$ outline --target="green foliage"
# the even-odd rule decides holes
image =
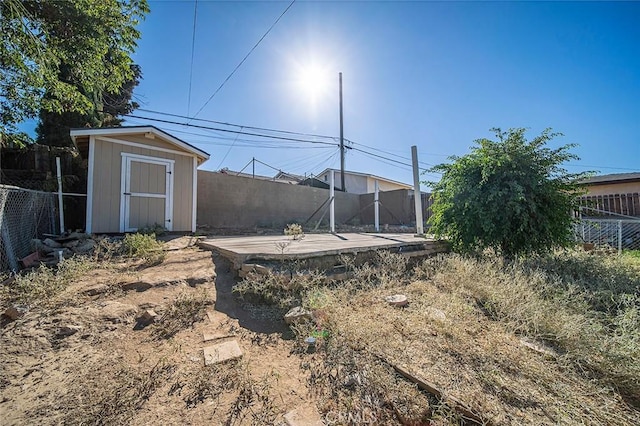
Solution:
[[[0,117],[3,135],[14,132],[16,124],[36,116],[41,110],[58,113],[71,112],[87,114],[93,109],[101,110],[100,102],[104,94],[117,94],[128,81],[134,79],[135,73],[130,56],[133,52],[140,34],[136,27],[139,21],[149,10],[146,0],[111,0],[33,1],[5,0],[0,3],[0,30],[3,34],[0,51],[0,62],[3,77],[0,83]]]
[[[155,234],[148,234],[137,233],[133,234],[127,234],[123,240],[122,243],[124,254],[128,256],[141,258],[147,261],[147,263],[154,264],[160,263],[164,260],[165,254],[163,250],[162,243],[157,240]]]
[[[432,184],[434,201],[432,208],[433,214],[430,219],[431,229],[437,236],[446,236],[451,242],[455,251],[470,252],[489,248],[507,258],[518,255],[547,251],[555,247],[569,245],[572,240],[572,212],[576,206],[576,196],[582,191],[579,182],[587,173],[570,174],[561,165],[578,157],[568,151],[575,145],[565,145],[555,149],[547,148],[547,143],[561,135],[548,129],[529,141],[525,137],[525,128],[515,128],[504,132],[499,129],[492,129],[499,140],[479,139],[470,154],[460,157],[451,157],[451,164],[440,164],[430,170],[442,173],[441,181]]]
[[[41,110],[39,114],[40,121],[36,129],[38,143],[53,146],[72,146],[72,141],[69,135],[69,130],[73,128],[80,128],[89,127],[94,128],[119,126],[123,120],[118,117],[128,114],[140,106],[136,102],[132,101],[133,91],[138,84],[142,75],[141,69],[138,65],[132,64],[131,68],[133,72],[133,76],[125,81],[118,93],[84,93],[92,100],[92,106],[87,112],[67,111],[53,111]],[[72,80],[71,76],[64,76],[60,76],[68,81]],[[84,91],[84,87],[78,86],[78,90]]]

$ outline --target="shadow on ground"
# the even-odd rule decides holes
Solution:
[[[237,282],[231,263],[218,253],[212,252],[212,260],[215,266],[216,276],[215,281],[216,295],[215,310],[224,313],[230,317],[238,320],[240,326],[253,332],[270,334],[275,333],[280,333],[283,338],[288,338],[291,334],[289,327],[287,326],[281,316],[272,316],[257,315],[255,311],[247,309],[232,292],[233,285]],[[270,307],[264,307],[268,311]]]

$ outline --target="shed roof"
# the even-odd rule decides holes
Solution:
[[[199,159],[199,164],[209,159],[209,154],[182,140],[154,126],[123,126],[121,127],[87,128],[70,129],[70,135],[77,146],[77,138],[92,136],[112,136],[134,134],[151,134],[158,137],[182,150],[196,155]]]
[[[633,172],[629,173],[620,173],[595,176],[586,179],[582,182],[587,185],[596,185],[603,184],[620,183],[627,182],[640,181],[640,172]]]

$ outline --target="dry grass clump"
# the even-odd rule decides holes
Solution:
[[[24,274],[17,274],[13,282],[0,286],[0,299],[3,305],[14,303],[28,305],[33,305],[50,302],[53,297],[59,294],[75,279],[95,267],[95,264],[88,259],[83,257],[75,257],[61,261],[56,267],[49,267],[43,264],[38,268]]]
[[[300,304],[304,295],[311,290],[320,287],[324,285],[324,277],[319,273],[315,271],[307,272],[295,271],[291,272],[287,271],[265,274],[251,272],[239,283],[233,287],[233,293],[237,295],[242,301],[249,303],[273,305],[285,310]]]
[[[320,289],[306,300],[306,306],[322,313],[323,325],[331,334],[319,347],[316,363],[309,362],[310,380],[323,398],[322,413],[351,409],[363,416],[374,412],[380,423],[402,423],[419,422],[427,419],[457,423],[461,418],[455,413],[456,401],[462,401],[474,414],[488,422],[499,424],[639,424],[640,411],[633,407],[638,378],[637,305],[626,296],[620,298],[626,304],[609,317],[593,308],[584,292],[575,283],[559,282],[559,275],[521,263],[505,265],[495,260],[476,260],[450,255],[430,259],[417,267],[412,275],[397,276],[400,266],[385,272],[376,263],[353,269],[354,278],[332,289]],[[405,366],[417,377],[427,381],[442,393],[441,405],[419,393],[394,390],[395,384],[406,383],[392,372],[390,365]],[[405,308],[391,307],[383,298],[396,292],[407,295],[411,304]],[[391,404],[400,395],[411,395],[404,404],[412,408],[404,415]],[[343,381],[354,375],[367,382],[363,389],[346,387]],[[387,253],[386,264],[400,265],[403,261]],[[310,330],[299,330],[301,339]],[[522,342],[525,336],[536,345]]]
[[[76,387],[61,403],[65,413],[63,424],[76,425],[85,425],[89,424],[102,425],[128,424],[147,401],[175,373],[177,366],[164,360],[160,360],[148,371],[134,369],[129,366],[121,365],[114,375],[108,378],[97,376],[98,372],[90,373],[85,379],[81,386]]]
[[[224,424],[233,425],[237,424],[270,425],[274,424],[280,410],[275,403],[275,399],[271,393],[274,378],[270,375],[266,375],[256,380],[250,376],[248,365],[242,361],[232,361],[227,363],[200,367],[196,370],[185,373],[172,384],[167,395],[177,395],[182,397],[187,407],[192,408],[209,400],[214,413],[221,408],[226,408]]]
[[[580,371],[585,378],[592,378],[619,390],[629,403],[640,407],[640,354],[640,273],[635,265],[628,265],[624,259],[605,259],[580,253],[562,252],[551,257],[530,259],[505,266],[498,260],[474,260],[450,255],[439,268],[433,278],[436,283],[449,291],[473,298],[489,317],[497,320],[509,330],[549,344],[561,353],[560,361]]]
[[[194,324],[203,320],[205,315],[207,306],[211,303],[205,290],[195,293],[190,292],[186,293],[181,293],[166,310],[154,324],[151,332],[154,337],[158,339],[169,339],[183,329],[190,327]]]

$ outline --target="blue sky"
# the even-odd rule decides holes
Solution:
[[[580,161],[570,163],[569,171],[596,170],[603,174],[640,171],[640,2],[491,2],[297,1],[211,101],[201,107],[291,2],[198,2],[193,65],[191,59],[195,2],[189,1],[150,1],[151,12],[141,26],[142,36],[134,60],[143,67],[143,80],[135,94],[144,109],[191,116],[201,109],[196,118],[253,126],[338,137],[338,72],[343,72],[345,138],[360,144],[352,146],[408,164],[411,145],[417,145],[422,165],[444,162],[448,156],[466,154],[476,138],[491,137],[490,128],[528,127],[532,137],[548,126],[566,135],[554,144],[576,143]],[[225,167],[238,171],[254,157],[276,168],[299,174],[318,173],[326,167],[340,167],[337,147],[303,143],[246,142],[265,139],[241,135],[232,147],[235,134],[132,119],[127,124],[154,124],[212,154],[203,168],[213,170]],[[345,168],[411,183],[411,168],[348,149]],[[312,95],[299,81],[310,68],[320,69],[327,77],[322,90]],[[140,111],[136,114],[182,122],[186,120]],[[259,164],[255,172],[268,175],[276,172]],[[191,121],[195,124],[222,127],[211,123]]]

